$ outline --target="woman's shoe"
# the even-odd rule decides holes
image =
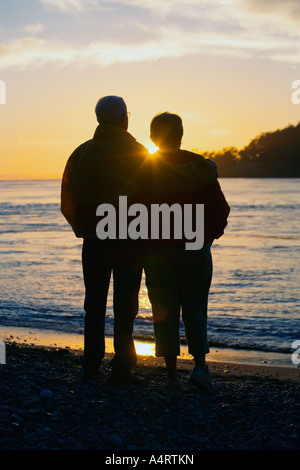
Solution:
[[[196,386],[200,389],[212,392],[214,388],[210,378],[209,369],[207,365],[206,366],[206,370],[204,370],[200,367],[199,366],[195,366],[193,370],[189,379],[189,382]]]

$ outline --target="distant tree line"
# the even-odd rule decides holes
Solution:
[[[272,132],[263,133],[259,136],[255,138],[246,146],[240,150],[234,147],[225,148],[220,151],[207,152],[199,152],[199,149],[193,150],[200,153],[204,156],[212,160],[217,164],[219,176],[224,177],[300,177],[300,122],[295,126],[290,125],[283,129]]]

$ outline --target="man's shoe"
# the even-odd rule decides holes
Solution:
[[[211,381],[208,366],[206,366],[206,370],[204,370],[198,366],[195,366],[193,370],[189,379],[189,382],[196,386],[200,389],[211,392],[213,391],[214,387]]]
[[[183,383],[182,379],[180,377],[177,377],[173,378],[169,378],[167,382],[167,387],[169,391],[169,392],[179,394],[183,393],[184,390]]]
[[[135,385],[142,385],[142,380],[133,374],[131,370],[124,370],[122,371],[113,369],[110,376],[108,380],[108,384],[114,386]]]
[[[82,376],[83,379],[90,379],[100,381],[102,380],[101,374],[99,370],[100,369],[96,369],[88,367],[83,367],[83,371]]]

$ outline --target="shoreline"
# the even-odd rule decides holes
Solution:
[[[229,377],[249,377],[266,378],[291,381],[300,383],[300,367],[293,364],[291,360],[291,355],[280,353],[266,353],[258,351],[221,348],[210,348],[210,352],[207,356],[207,363],[210,369],[212,376],[213,374]],[[20,347],[24,346],[35,349],[54,350],[62,351],[66,350],[78,356],[82,355],[83,351],[83,335],[62,332],[51,330],[39,330],[31,328],[15,327],[6,327],[0,326],[0,338],[7,346],[13,344],[17,345]],[[156,357],[154,343],[145,341],[134,340],[138,357],[138,365],[152,366],[157,367],[165,367],[163,358]],[[193,367],[193,358],[188,352],[187,346],[181,344],[181,354],[178,358],[178,369],[190,371]],[[106,337],[106,350],[105,359],[109,361],[113,356],[113,337]]]
[[[83,334],[71,333],[58,330],[26,327],[4,326],[0,325],[0,340],[5,341],[14,341],[28,344],[64,348],[68,348],[74,350],[83,350],[84,343]],[[296,366],[292,362],[292,353],[287,353],[267,351],[263,351],[255,349],[250,349],[210,346],[210,351],[207,357],[208,360],[217,361],[228,361],[241,363],[258,364],[265,364],[290,367]],[[134,341],[138,355],[147,356],[155,356],[155,345],[153,340],[135,338]],[[189,353],[187,345],[181,344],[180,348],[181,350],[180,358],[187,359],[193,359]],[[106,335],[106,350],[109,354],[114,352],[113,341],[113,337]]]

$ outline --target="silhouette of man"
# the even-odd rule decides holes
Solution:
[[[85,289],[85,299],[84,303],[85,315],[83,368],[86,377],[95,378],[99,376],[99,368],[105,353],[105,321],[107,298],[111,275],[113,273],[114,345],[115,353],[112,363],[113,369],[110,379],[112,383],[133,383],[135,378],[131,371],[137,360],[133,337],[133,323],[138,311],[138,295],[142,272],[140,241],[127,239],[123,240],[107,238],[99,239],[96,234],[97,217],[96,210],[101,203],[108,203],[117,208],[120,194],[130,198],[136,191],[137,177],[149,152],[128,133],[128,116],[126,104],[120,96],[105,96],[98,101],[95,109],[98,125],[92,139],[79,146],[68,159],[62,179],[61,198],[61,210],[77,237],[83,238],[82,260]]]
[[[150,137],[159,150],[152,157],[152,182],[147,193],[142,196],[148,205],[166,203],[170,206],[178,202],[184,211],[185,203],[194,208],[196,204],[204,204],[204,243],[201,249],[186,249],[186,240],[184,236],[180,238],[151,240],[147,243],[144,267],[149,298],[152,306],[156,347],[156,355],[164,357],[168,374],[168,386],[182,388],[177,371],[177,357],[180,353],[180,341],[179,330],[181,309],[189,351],[194,358],[195,366],[189,380],[200,388],[212,389],[212,385],[206,361],[206,355],[209,351],[207,337],[207,305],[212,276],[212,266],[211,245],[214,239],[221,237],[227,224],[227,219],[230,209],[221,190],[215,170],[213,176],[211,163],[200,155],[180,149],[183,132],[182,120],[179,116],[167,112],[155,116],[150,125]],[[174,179],[173,170],[187,164],[194,166],[196,179],[193,184],[191,178]]]

